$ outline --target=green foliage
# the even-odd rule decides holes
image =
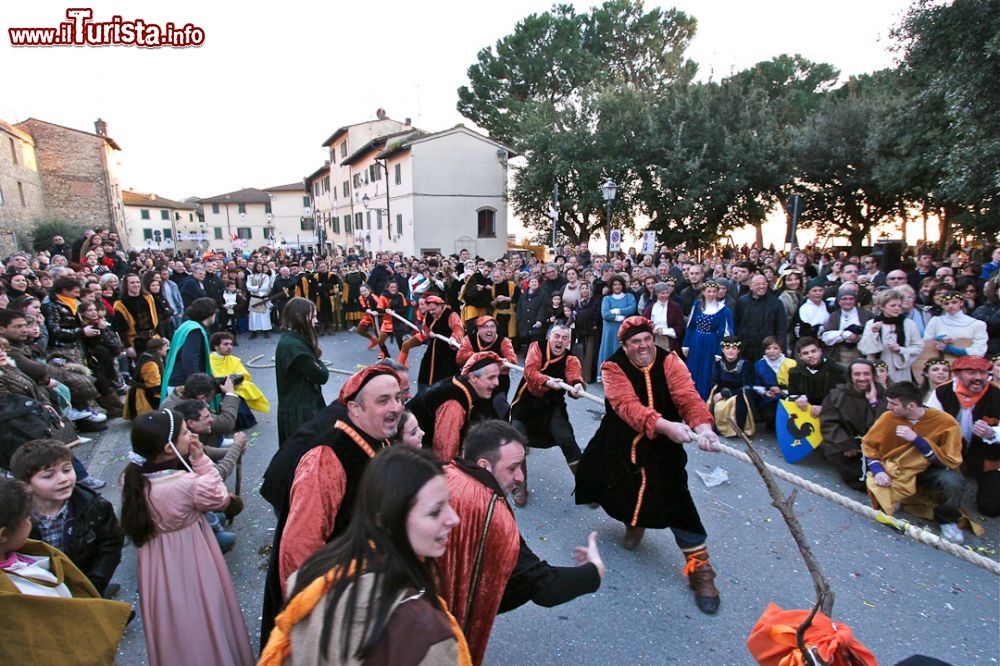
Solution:
[[[65,220],[51,219],[43,219],[33,223],[29,230],[32,248],[36,251],[47,249],[51,247],[53,236],[61,235],[67,245],[71,245],[75,241],[83,237],[86,228]]]

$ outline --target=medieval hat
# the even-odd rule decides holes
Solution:
[[[619,342],[623,343],[633,336],[642,333],[648,333],[652,334],[653,328],[651,321],[643,316],[635,315],[627,318],[622,322],[617,335]]]
[[[461,375],[465,376],[485,367],[492,364],[499,364],[502,368],[504,360],[500,356],[493,352],[485,351],[487,352],[478,352],[471,355],[461,370]]]
[[[374,378],[381,375],[386,375],[391,376],[398,381],[398,376],[395,370],[385,365],[373,365],[363,369],[351,376],[343,385],[339,393],[338,400],[340,403],[346,406],[349,401],[354,400],[363,388]]]

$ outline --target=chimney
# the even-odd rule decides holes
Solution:
[[[404,126],[408,126],[407,127],[411,126],[411,119],[410,117],[406,117],[404,121]]]
[[[103,136],[107,136],[107,123],[99,118],[94,122],[95,130],[96,134]]]

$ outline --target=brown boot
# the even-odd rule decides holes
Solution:
[[[689,585],[694,592],[696,604],[701,612],[708,614],[715,614],[719,608],[720,602],[719,592],[714,583],[716,574],[709,560],[708,549],[704,547],[696,551],[685,554],[687,561],[684,570],[684,575],[688,576]]]
[[[520,508],[525,506],[527,502],[528,493],[526,460],[522,462],[521,467],[524,477],[524,482],[515,487],[511,494],[511,497],[514,505]]]
[[[397,361],[406,368],[409,369],[408,358],[408,351],[401,351]]]
[[[634,550],[639,545],[643,538],[645,530],[645,527],[633,526],[628,526],[627,524],[622,546],[627,550]]]

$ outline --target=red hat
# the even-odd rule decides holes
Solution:
[[[483,315],[475,319],[475,324],[478,328],[490,322],[496,322],[495,318],[489,315]]]
[[[466,362],[461,371],[461,375],[465,376],[475,371],[492,364],[499,364],[502,368],[504,359],[492,351],[474,353]]]
[[[427,303],[431,303],[444,304],[445,302],[441,297],[434,294],[428,294],[423,296],[423,300]]]
[[[399,381],[397,373],[391,368],[387,366],[373,365],[363,369],[351,376],[342,386],[338,397],[338,401],[345,406],[358,395],[365,385],[375,377],[381,375],[388,375]]]
[[[622,322],[617,335],[619,342],[623,343],[632,336],[646,332],[652,334],[653,328],[651,321],[644,317],[635,315],[627,318]]]
[[[951,367],[952,371],[966,370],[989,371],[993,368],[989,360],[983,357],[967,355],[963,356],[952,362]]]

